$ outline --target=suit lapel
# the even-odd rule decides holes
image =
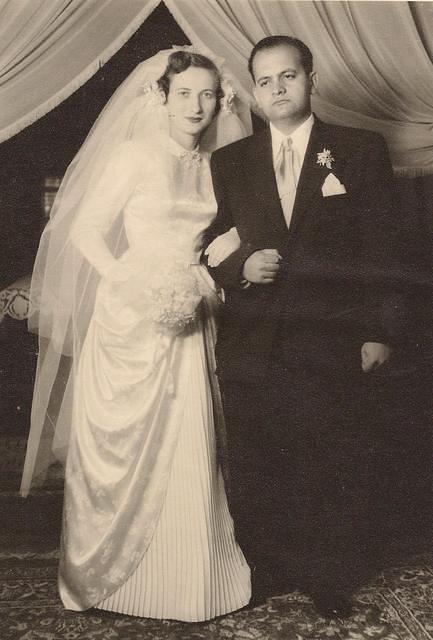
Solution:
[[[315,120],[311,133],[300,175],[289,230],[287,227],[280,202],[273,164],[271,135],[269,127],[255,136],[255,143],[252,156],[252,162],[245,168],[249,171],[245,175],[246,183],[250,183],[253,200],[267,226],[267,232],[271,231],[278,238],[284,238],[287,234],[292,235],[296,230],[306,211],[318,197],[322,198],[321,187],[329,172],[328,168],[322,166],[317,163],[317,154],[331,145],[326,125],[315,116]]]
[[[330,142],[326,132],[326,128],[320,120],[315,117],[315,121],[311,133],[300,175],[292,215],[290,226],[290,235],[294,232],[308,207],[311,207],[312,203],[321,193],[320,189],[330,169],[317,164],[317,154],[325,148],[329,148]]]
[[[252,193],[256,207],[258,203],[260,212],[264,217],[268,231],[272,231],[279,239],[283,234],[288,232],[280,202],[275,176],[273,164],[271,134],[268,128],[256,136],[255,148],[252,163],[247,166],[248,172],[247,180],[252,181]]]

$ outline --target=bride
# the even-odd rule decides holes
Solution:
[[[33,296],[39,295],[39,312],[32,317],[32,327],[41,337],[31,428],[21,490],[26,496],[32,480],[49,465],[50,427],[55,423],[54,448],[57,458],[66,458],[64,510],[59,578],[60,595],[66,608],[79,611],[92,607],[139,616],[193,621],[206,620],[247,605],[250,597],[250,570],[235,539],[217,451],[224,436],[219,392],[213,369],[214,316],[218,301],[213,284],[199,261],[201,236],[216,214],[207,150],[245,136],[246,115],[219,64],[185,47],[162,52],[138,66],[109,102],[65,176],[53,213],[41,240],[32,281]]]

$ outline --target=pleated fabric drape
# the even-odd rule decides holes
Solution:
[[[299,37],[312,48],[320,78],[319,90],[313,101],[314,109],[325,121],[375,130],[383,134],[388,142],[395,171],[400,175],[421,176],[433,173],[433,5],[429,2],[371,1],[223,0],[163,0],[166,6],[193,44],[203,47],[204,42],[215,53],[224,57],[232,71],[240,78],[246,91],[252,91],[246,63],[253,44],[266,35],[283,33]],[[158,4],[158,0],[0,0],[0,142],[15,134],[57,105],[93,75],[128,39]]]
[[[401,175],[418,176],[433,174],[433,8],[432,3],[339,1],[335,2],[267,0],[201,0],[199,4],[191,0],[165,0],[166,5],[193,44],[205,43],[216,53],[225,57],[228,65],[244,84],[245,88],[252,88],[247,69],[247,59],[253,44],[269,34],[285,34],[297,37],[306,42],[313,51],[316,69],[319,73],[319,90],[313,101],[313,107],[318,116],[332,123],[375,130],[383,134],[389,146],[395,172]]]
[[[50,111],[86,82],[134,33],[158,4],[160,0],[0,0],[0,142],[11,137]]]

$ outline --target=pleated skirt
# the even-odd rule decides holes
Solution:
[[[251,591],[249,567],[235,539],[233,522],[228,507],[223,478],[217,464],[215,436],[211,394],[203,349],[196,344],[191,353],[191,383],[188,390],[176,448],[173,459],[165,502],[152,540],[136,570],[113,594],[98,604],[98,608],[130,615],[161,619],[174,619],[193,622],[207,620],[241,608],[249,602]]]

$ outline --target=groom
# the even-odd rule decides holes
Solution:
[[[376,133],[326,124],[311,112],[310,97],[317,87],[311,52],[303,42],[287,36],[268,36],[252,49],[249,64],[257,103],[271,124],[266,130],[218,150],[212,157],[212,171],[219,212],[207,235],[206,244],[235,225],[242,245],[210,273],[225,290],[226,299],[220,320],[216,354],[227,425],[231,484],[230,501],[238,537],[259,586],[269,582],[270,589],[299,587],[311,596],[319,612],[327,616],[349,614],[350,598],[368,564],[380,550],[380,539],[372,534],[375,514],[373,461],[369,457],[375,446],[374,402],[367,398],[366,380],[377,367],[388,367],[392,338],[387,328],[393,309],[392,177],[391,165],[384,141]]]

